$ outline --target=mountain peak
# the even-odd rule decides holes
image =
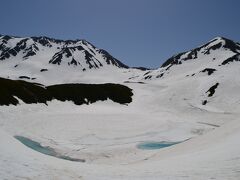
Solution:
[[[45,36],[33,37],[28,37],[22,38],[6,35],[2,35],[4,36],[0,36],[0,60],[5,60],[14,59],[20,64],[25,64],[24,60],[28,59],[29,60],[36,61],[39,63],[48,64],[59,65],[78,66],[84,71],[88,69],[96,68],[94,69],[100,68],[104,66],[108,67],[127,68],[127,66],[115,58],[106,51],[101,49],[96,48],[93,44],[84,39],[70,40],[62,40],[51,38]]]
[[[183,52],[173,56],[163,63],[161,67],[166,67],[170,65],[178,64],[182,64],[184,61],[196,59],[200,56],[206,55],[205,56],[209,55],[215,51],[219,50],[230,51],[237,54],[240,53],[240,47],[239,43],[237,43],[231,40],[224,37],[216,37],[207,43],[197,48],[193,49],[189,51]]]

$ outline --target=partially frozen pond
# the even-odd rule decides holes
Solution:
[[[169,142],[163,141],[161,142],[144,142],[137,145],[137,148],[145,150],[150,150],[159,149],[167,147],[178,144],[179,143],[181,142]]]
[[[68,156],[62,155],[56,152],[53,148],[47,147],[42,146],[41,144],[28,138],[21,136],[14,136],[15,138],[28,147],[34,150],[47,155],[56,157],[62,159],[72,161],[81,162],[85,162],[85,160],[83,159],[72,158]]]

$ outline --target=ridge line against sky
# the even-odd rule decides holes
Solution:
[[[192,49],[205,43],[218,36],[222,36],[240,42],[240,26],[238,22],[239,14],[240,1],[236,0],[204,0],[200,1],[194,0],[113,0],[90,0],[86,1],[82,0],[44,0],[38,1],[26,0],[22,1],[16,0],[3,0],[1,3],[1,27],[0,34],[19,36],[46,36],[59,39],[85,39],[99,48],[105,49],[115,57],[124,63],[130,66],[141,66],[153,68],[157,68],[168,58],[177,53]]]

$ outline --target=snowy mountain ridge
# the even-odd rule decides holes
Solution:
[[[202,67],[202,69],[199,69],[205,72],[208,71],[208,68],[214,67],[217,69],[222,69],[219,67],[227,64],[231,64],[231,62],[238,61],[240,60],[240,44],[229,39],[222,37],[217,37],[201,46],[191,50],[177,54],[166,60],[161,66],[161,67],[156,70],[149,71],[145,73],[143,78],[146,79],[162,78],[173,75],[179,75],[178,72],[185,73],[194,72],[195,74],[194,70],[198,69]],[[185,75],[191,75],[190,73]]]
[[[164,62],[161,67],[155,70],[150,70],[146,68],[130,68],[115,58],[106,51],[102,49],[98,49],[93,45],[85,40],[61,40],[45,37],[33,37],[23,38],[4,35],[0,35],[0,76],[4,78],[17,79],[24,79],[30,81],[46,84],[51,84],[71,82],[111,82],[140,81],[169,78],[174,77],[189,76],[193,76],[206,73],[211,74],[215,73],[219,70],[226,69],[226,65],[239,61],[240,44],[223,37],[217,37],[205,44],[189,51],[183,52],[173,56]]]
[[[45,37],[34,37],[22,38],[5,35],[6,36],[0,36],[0,60],[12,60],[16,59],[29,60],[43,56],[46,58],[44,63],[55,64],[59,65],[66,64],[72,66],[80,66],[83,71],[94,68],[100,68],[106,65],[112,65],[121,68],[128,68],[128,67],[110,55],[107,51],[97,48],[90,43],[85,40],[59,40],[51,38]]]

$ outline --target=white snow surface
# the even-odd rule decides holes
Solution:
[[[217,66],[227,58],[235,54],[229,50],[219,49],[208,54],[172,67],[163,78],[153,78],[149,80],[144,80],[144,72],[134,69],[102,68],[97,70],[80,73],[72,67],[54,67],[54,71],[48,71],[46,75],[39,75],[35,81],[46,85],[60,83],[96,83],[113,82],[123,84],[133,89],[133,102],[127,105],[116,104],[110,100],[102,101],[89,105],[76,106],[71,102],[60,102],[55,100],[50,102],[46,105],[42,104],[21,104],[17,106],[0,106],[0,179],[97,179],[101,180],[122,179],[128,179],[199,180],[213,179],[222,180],[239,180],[240,174],[240,123],[239,119],[240,107],[240,82],[239,78],[240,72],[239,62],[232,62],[223,66]],[[60,153],[75,158],[85,159],[86,163],[68,161],[42,154],[27,147],[13,137],[17,135],[23,136],[38,142],[43,146],[48,146]],[[151,141],[171,141],[169,142],[185,141],[176,145],[161,149],[153,150],[144,150],[136,148],[139,143]],[[212,97],[208,97],[208,89],[216,83],[220,83]],[[215,68],[217,71],[210,75],[200,72],[205,68]],[[165,71],[165,67],[149,72],[153,76]],[[209,101],[206,105],[202,105],[203,100]],[[14,75],[14,71],[10,71],[10,75]],[[7,76],[7,69],[3,74]],[[28,67],[33,70],[32,64]],[[58,72],[56,68],[62,68]],[[140,81],[145,83],[136,83]]]

